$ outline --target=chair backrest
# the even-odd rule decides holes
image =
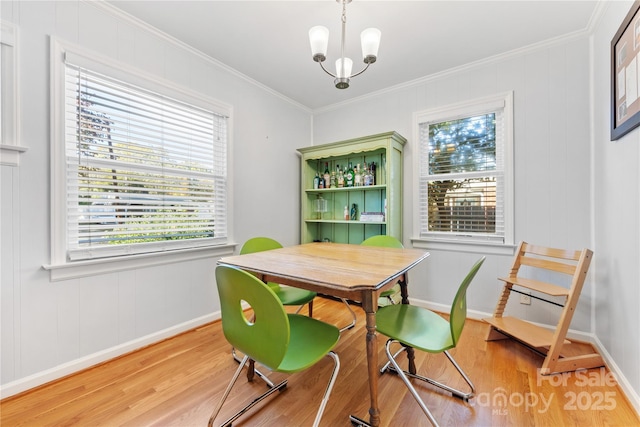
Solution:
[[[220,265],[216,269],[216,280],[221,306],[223,332],[226,338],[231,345],[252,359],[271,369],[276,369],[283,359],[289,345],[290,333],[290,327],[288,317],[281,302],[271,288],[248,272],[233,267]],[[248,318],[242,306],[244,301],[253,309],[254,315],[252,319]]]
[[[245,242],[240,251],[240,255],[245,254],[258,252],[275,249],[281,248],[283,247],[280,243],[273,239],[266,237],[257,237],[249,239]]]
[[[473,279],[485,260],[484,255],[474,264],[467,275],[463,280],[459,287],[451,307],[449,322],[454,346],[456,345],[462,332],[467,315],[467,308],[466,297],[468,288]]]
[[[271,238],[267,237],[255,237],[246,241],[243,245],[240,251],[240,255],[248,254],[270,250],[282,248],[283,246],[277,241]],[[280,288],[279,284],[271,282],[268,282],[268,286],[270,286],[274,291],[278,292]]]
[[[374,246],[394,248],[404,248],[403,244],[396,238],[392,236],[386,235],[377,235],[370,237],[363,241],[360,245],[370,246]]]
[[[576,250],[569,250],[553,248],[530,244],[523,241],[518,246],[512,267],[509,273],[509,278],[514,278],[518,277],[522,266],[527,266],[529,269],[526,275],[531,278],[539,278],[546,282],[552,282],[561,281],[559,274],[570,276],[571,280],[570,289],[574,292],[580,293],[589,268],[593,253],[590,249]]]

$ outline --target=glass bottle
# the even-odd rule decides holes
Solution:
[[[351,161],[349,164],[347,171],[345,175],[345,186],[348,187],[353,187],[354,185],[354,172]]]
[[[344,173],[342,169],[338,169],[337,185],[340,189],[341,188],[345,186],[345,180]]]
[[[358,187],[361,186],[362,186],[362,176],[360,168],[360,164],[357,164],[355,171],[354,180],[354,186]]]
[[[371,180],[371,185],[376,185],[376,166],[375,162],[371,162],[370,166],[372,179]]]
[[[314,189],[318,189],[319,187],[319,174],[317,171],[316,174],[313,180],[313,187]]]
[[[336,172],[334,171],[331,172],[330,183],[329,188],[336,188],[337,186],[337,179]]]
[[[324,188],[330,188],[330,174],[328,166],[328,162],[325,162],[325,169],[323,174],[324,182]]]
[[[366,186],[370,186],[371,184],[371,177],[369,167],[365,161],[364,165],[363,176],[363,185]]]

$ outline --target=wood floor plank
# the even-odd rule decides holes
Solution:
[[[0,426],[180,426],[205,426],[212,410],[238,365],[233,360],[219,322],[214,322],[38,388],[0,401]],[[477,395],[468,404],[430,385],[415,381],[416,388],[441,425],[482,426],[640,426],[640,419],[624,396],[609,371],[605,368],[543,377],[538,374],[543,358],[512,340],[485,342],[488,324],[476,321],[467,321],[459,346],[450,352],[475,384]],[[289,378],[287,388],[255,408],[233,425],[238,426],[311,426],[333,364],[328,358],[305,372],[289,376],[274,374],[278,379]],[[363,311],[356,307],[358,322],[356,327],[343,333],[336,349],[341,361],[341,369],[322,421],[322,426],[349,426],[348,415],[353,414],[366,420],[369,406]],[[428,421],[400,379],[391,373],[379,378],[379,402],[382,426],[429,426]],[[416,353],[418,372],[463,389],[465,384],[443,355]],[[221,422],[246,402],[252,392],[255,396],[267,388],[260,380],[248,384],[243,374],[217,420]],[[346,324],[349,316],[341,302],[319,298],[314,305],[314,316],[337,325]],[[385,337],[379,336],[379,364],[386,362],[384,349]]]

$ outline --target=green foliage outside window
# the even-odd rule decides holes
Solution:
[[[496,167],[496,126],[495,113],[429,124],[429,161],[428,165],[430,178],[428,184],[429,231],[454,232],[472,232],[493,233],[495,229],[496,179],[491,173]]]

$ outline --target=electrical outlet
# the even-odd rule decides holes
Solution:
[[[531,299],[530,295],[521,294],[520,297],[520,304],[529,305],[531,305]]]

